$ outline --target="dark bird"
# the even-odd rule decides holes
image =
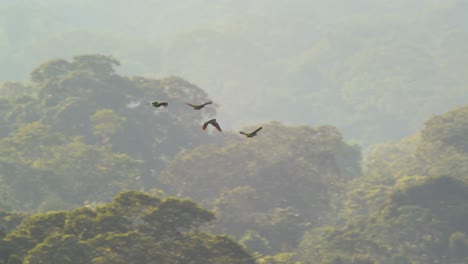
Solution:
[[[202,130],[205,130],[207,128],[208,124],[210,124],[215,127],[218,131],[222,132],[222,131],[219,125],[216,120],[217,119],[212,119],[210,120],[205,122],[202,127]]]
[[[151,105],[158,108],[162,106],[167,107],[168,105],[168,103],[166,102],[161,102],[153,101],[155,102],[151,102]]]
[[[203,108],[207,105],[212,104],[212,101],[210,101],[203,104],[199,105],[189,104],[191,103],[185,103],[188,105],[192,107],[193,109],[198,110],[202,109]]]
[[[239,132],[239,133],[246,136],[246,137],[251,138],[257,135],[257,132],[261,130],[263,128],[261,127],[257,128],[255,131],[248,133],[240,131],[242,132]]]

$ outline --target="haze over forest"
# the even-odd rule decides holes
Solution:
[[[467,0],[215,0],[138,0],[130,1],[116,0],[8,0],[0,1],[0,264],[84,263],[105,264],[151,263],[296,264],[468,264],[468,15]],[[201,124],[215,117],[223,129],[223,134],[210,127],[202,132]],[[201,103],[213,100],[213,104],[196,111],[185,103]],[[263,127],[254,138],[245,138],[239,131],[251,131]],[[168,101],[168,107],[151,107],[150,101]]]
[[[297,0],[293,1],[239,0],[209,1],[200,0],[174,1],[135,1],[130,4],[126,1],[55,1],[31,0],[27,1],[2,1],[0,8],[2,15],[0,41],[1,54],[0,81],[27,80],[32,68],[52,58],[70,58],[75,55],[96,53],[115,56],[123,65],[117,71],[126,75],[163,76],[174,75],[179,76],[204,89],[221,106],[217,113],[226,128],[236,129],[260,121],[278,120],[287,124],[333,124],[342,129],[348,138],[364,144],[396,139],[418,130],[426,118],[466,102],[467,31],[466,2],[429,0],[417,1],[345,1],[341,0],[325,1]]]

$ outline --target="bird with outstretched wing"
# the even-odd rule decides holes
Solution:
[[[257,132],[261,130],[263,128],[261,127],[257,128],[256,130],[249,133],[243,132],[242,131],[240,132],[239,133],[246,136],[246,137],[251,138],[257,135]]]
[[[211,101],[198,105],[191,104],[189,103],[185,103],[188,105],[192,107],[193,109],[198,110],[199,110],[205,107],[205,106],[214,103]]]

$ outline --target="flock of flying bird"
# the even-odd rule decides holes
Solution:
[[[216,119],[212,119],[207,121],[202,125],[202,130],[206,130],[207,126],[211,124],[214,127],[220,132],[222,132],[222,130]],[[195,110],[199,110],[203,109],[206,105],[212,104],[212,101],[210,101],[205,103],[198,105],[188,103],[186,104],[190,106]],[[246,136],[246,137],[251,138],[257,135],[257,132],[261,130],[263,128],[261,127],[260,127],[255,130],[249,133],[240,131],[239,133]],[[168,106],[168,102],[163,101],[163,102],[162,102],[155,101],[151,102],[151,105],[157,108],[162,107],[166,107]]]

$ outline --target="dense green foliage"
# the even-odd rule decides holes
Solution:
[[[110,204],[104,204],[94,208],[84,207],[67,212],[52,212],[34,215],[26,217],[22,224],[12,231],[2,236],[0,242],[0,263],[10,264],[17,263],[37,264],[44,263],[87,263],[101,264],[108,263],[133,263],[137,264],[146,263],[219,263],[242,264],[255,263],[244,249],[226,236],[210,235],[197,229],[214,218],[212,213],[200,208],[191,201],[168,198],[163,200],[140,192],[131,191],[120,193]]]
[[[349,222],[345,227],[328,229],[322,232],[322,236],[319,240],[312,232],[306,236],[302,246],[308,256],[320,256],[321,263],[362,263],[350,261],[356,258],[365,257],[369,263],[464,263],[468,260],[468,244],[465,235],[468,231],[468,185],[451,177],[438,177],[436,178],[428,178],[420,182],[396,189],[389,198],[379,210],[367,218]],[[342,262],[337,261],[342,258]]]
[[[349,186],[340,217],[343,227],[331,227],[311,230],[303,238],[300,249],[303,259],[318,258],[318,263],[445,263],[466,263],[468,259],[468,241],[465,236],[468,231],[468,152],[465,146],[468,141],[468,106],[464,106],[428,120],[419,134],[394,143],[387,143],[376,147],[366,158],[364,176],[354,180]]]

